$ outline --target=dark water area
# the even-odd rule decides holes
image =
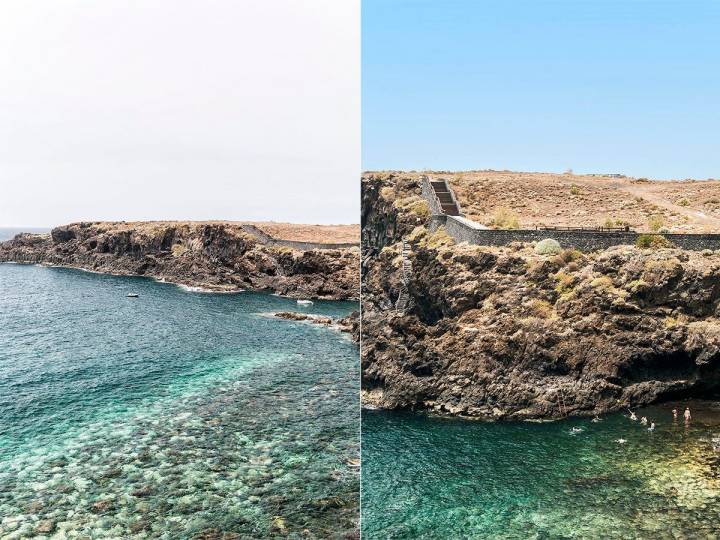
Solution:
[[[610,415],[595,423],[588,419],[571,419],[555,422],[488,423],[429,416],[407,412],[363,411],[363,462],[362,479],[363,539],[417,538],[540,539],[642,539],[720,538],[720,456],[712,442],[720,443],[720,402],[689,402],[639,409],[636,415],[657,423],[654,431],[622,414]],[[681,414],[688,403],[694,417],[685,425]],[[681,419],[674,422],[671,412],[673,406],[678,407]]]
[[[293,300],[257,293],[203,294],[142,278],[109,276],[58,268],[0,263],[0,539],[26,538],[41,534],[55,538],[192,538],[206,531],[233,533],[242,537],[336,537],[357,530],[359,515],[359,450],[358,349],[345,335],[322,326],[276,319],[268,313],[296,309],[338,318],[358,307],[352,302],[319,302],[303,309]]]

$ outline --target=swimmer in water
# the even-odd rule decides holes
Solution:
[[[685,422],[689,422],[691,419],[691,413],[689,407],[686,407],[684,414],[684,416]]]
[[[643,425],[647,425],[648,421],[646,417],[644,415],[639,422]]]
[[[631,420],[635,421],[637,420],[637,416],[636,416],[635,412],[631,411],[630,418]]]
[[[651,432],[655,430],[655,423],[653,422],[651,422],[650,427],[649,426],[648,431],[652,431]]]
[[[620,444],[625,444],[627,442],[626,439],[620,438],[615,441],[616,442]]]
[[[600,417],[596,415],[591,421],[594,423],[600,422],[601,420],[601,418]]]
[[[674,408],[672,409],[673,419],[676,420],[677,420],[678,416],[678,412],[676,408]]]
[[[577,427],[573,427],[570,432],[570,433],[574,435],[575,434],[580,433],[584,430],[581,428]]]

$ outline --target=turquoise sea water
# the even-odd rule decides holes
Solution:
[[[720,539],[720,455],[713,449],[712,438],[720,436],[720,403],[691,403],[694,414],[691,424],[672,421],[671,404],[637,411],[658,423],[654,433],[623,415],[611,415],[594,424],[588,419],[541,423],[486,423],[426,416],[404,412],[363,411],[362,525],[364,539],[436,538],[519,539]],[[580,427],[583,431],[572,435],[572,427]]]
[[[272,318],[267,312],[300,309],[293,300],[257,293],[221,294],[194,293],[148,279],[108,276],[67,269],[0,264],[0,538],[24,538],[43,534],[49,538],[190,538],[209,531],[235,533],[241,537],[339,537],[356,529],[358,516],[358,350],[345,335],[324,327]],[[356,308],[354,303],[317,302],[306,311],[339,317]],[[127,292],[139,293],[139,298],[126,298]]]

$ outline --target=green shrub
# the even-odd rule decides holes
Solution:
[[[561,271],[556,273],[554,277],[557,283],[555,289],[560,295],[564,295],[572,292],[574,288],[574,284],[575,280],[573,276]]]
[[[566,249],[557,255],[556,262],[560,265],[565,265],[571,262],[578,260],[582,258],[582,254],[579,250],[575,249]]]
[[[578,195],[581,193],[579,188],[577,185],[573,184],[572,183],[570,190],[571,195]]]
[[[658,232],[664,225],[664,218],[660,215],[652,215],[648,220],[648,226],[651,232]]]
[[[678,205],[683,206],[689,206],[690,203],[688,199],[686,198],[682,198],[677,201],[677,203]]]
[[[549,255],[561,253],[562,249],[560,243],[553,239],[550,238],[539,241],[534,249],[535,253],[542,255]]]
[[[637,237],[636,243],[636,247],[643,249],[648,249],[652,248],[655,249],[665,247],[669,247],[673,245],[663,236],[659,234],[642,234]]]
[[[507,208],[500,208],[496,210],[491,222],[491,226],[502,229],[519,229],[519,219],[516,213]]]

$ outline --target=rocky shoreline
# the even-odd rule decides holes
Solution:
[[[417,221],[424,215],[417,182],[400,174],[366,175],[362,181],[363,226],[363,257],[362,388],[366,407],[424,409],[442,414],[487,419],[549,419],[600,414],[675,399],[717,397],[720,393],[720,251],[691,252],[674,248],[646,249],[626,245],[586,254],[565,249],[549,254],[538,254],[531,243],[494,247],[458,245],[441,229],[434,233]],[[394,307],[401,288],[400,241],[408,240],[413,271],[408,290],[412,302],[400,313]]]
[[[233,292],[243,290],[271,291],[287,297],[338,300],[358,300],[359,249],[312,249],[304,250],[267,244],[235,224],[179,222],[149,222],[135,223],[113,222],[82,222],[57,227],[47,234],[19,234],[14,239],[0,243],[0,262],[10,262],[49,265],[76,268],[94,272],[123,275],[144,276],[200,290],[219,292]]]
[[[304,322],[322,326],[326,326],[344,333],[355,333],[359,327],[359,312],[355,311],[343,318],[336,319],[326,316],[314,314],[309,314],[289,311],[273,313],[278,318],[291,321]]]

